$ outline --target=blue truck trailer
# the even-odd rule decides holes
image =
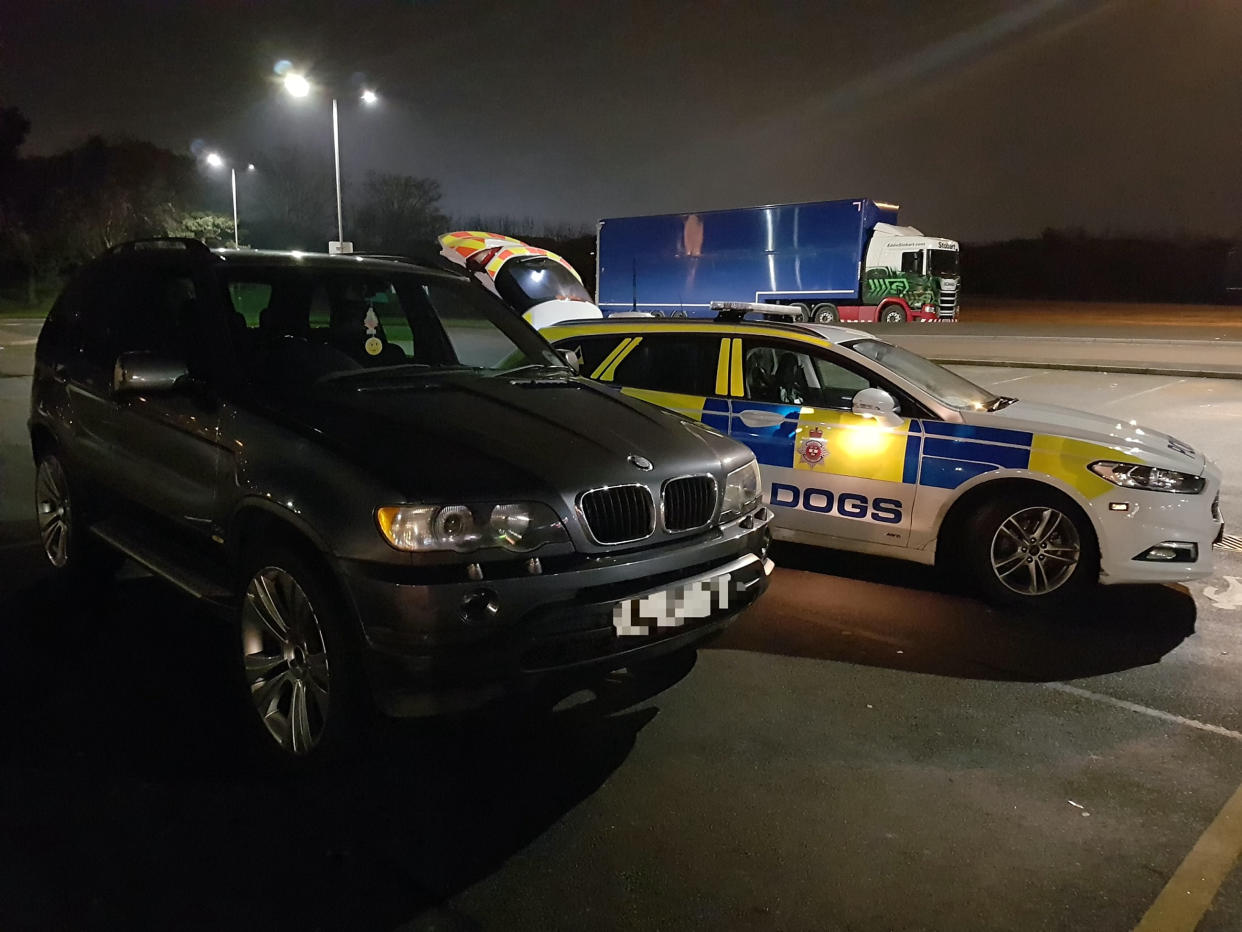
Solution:
[[[606,315],[621,312],[646,312],[664,316],[709,316],[712,301],[764,302],[794,307],[807,319],[827,324],[839,321],[876,322],[956,320],[959,282],[958,243],[897,224],[898,206],[863,198],[600,220],[597,238],[597,304]]]

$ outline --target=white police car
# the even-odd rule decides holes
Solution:
[[[1168,582],[1203,577],[1212,572],[1212,544],[1224,531],[1219,505],[1220,470],[1200,453],[1166,434],[1104,416],[998,396],[929,361],[863,331],[824,325],[744,320],[743,307],[711,320],[625,318],[560,324],[542,331],[556,347],[577,353],[582,374],[620,386],[624,392],[697,419],[751,446],[761,466],[766,496],[775,513],[774,536],[781,539],[964,568],[987,597],[1000,601],[1042,604],[1065,598],[1095,578],[1104,583]]]

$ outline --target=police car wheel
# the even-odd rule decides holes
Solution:
[[[1054,492],[1043,494],[1032,492],[1000,496],[980,507],[966,524],[963,541],[969,572],[978,588],[991,601],[1006,604],[1036,606],[1060,603],[1072,598],[1091,580],[1098,562],[1094,533],[1071,502]]]

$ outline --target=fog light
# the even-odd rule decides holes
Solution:
[[[1148,549],[1134,558],[1136,560],[1152,562],[1163,562],[1192,563],[1198,560],[1198,547],[1196,543],[1175,541],[1165,541]]]
[[[466,622],[475,624],[488,623],[495,620],[499,613],[500,608],[498,596],[492,589],[482,588],[473,591],[462,598],[461,615]]]

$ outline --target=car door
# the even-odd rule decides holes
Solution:
[[[733,341],[731,370],[740,375],[731,380],[730,436],[752,447],[759,461],[767,498],[787,536],[813,543],[821,536],[893,546],[907,545],[917,480],[921,426],[907,416],[897,428],[851,413],[855,393],[871,386],[896,391],[863,368],[826,349],[778,338],[746,337]],[[898,404],[913,414],[913,402],[896,394]]]
[[[97,479],[125,503],[203,537],[211,533],[215,520],[217,477],[221,461],[218,406],[207,386],[211,380],[213,333],[207,318],[214,304],[204,293],[209,286],[198,276],[192,263],[181,257],[145,256],[126,265],[116,278],[117,298],[95,310],[84,333],[81,390],[92,417],[92,434],[104,461],[96,471]],[[140,352],[185,363],[191,374],[184,387],[170,391],[114,393],[111,379],[119,355]]]

